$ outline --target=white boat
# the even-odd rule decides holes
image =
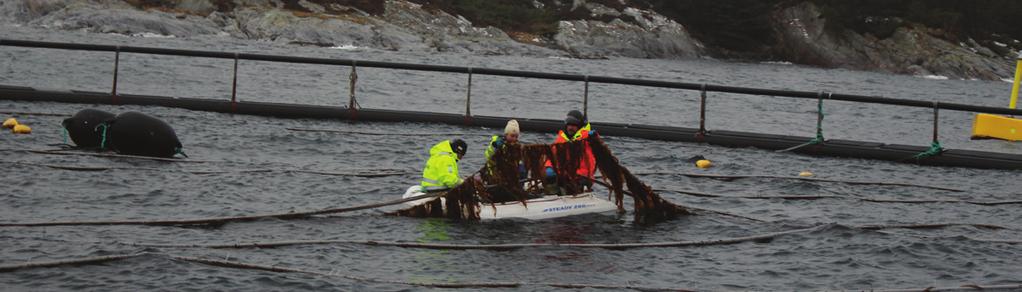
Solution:
[[[535,220],[555,218],[577,215],[613,211],[617,209],[615,204],[607,200],[598,198],[591,192],[569,196],[562,196],[550,195],[539,198],[527,200],[525,205],[517,201],[493,204],[480,204],[479,208],[481,220],[512,218],[519,218]],[[421,191],[421,186],[416,185],[408,188],[402,199],[426,194]],[[416,206],[432,200],[432,197],[403,203],[412,206]]]

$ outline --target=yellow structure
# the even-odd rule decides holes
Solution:
[[[16,119],[14,118],[10,118],[4,121],[2,126],[5,128],[14,128],[18,123]]]
[[[1011,118],[997,115],[987,114],[977,114],[974,120],[972,138],[975,139],[984,139],[988,138],[1001,139],[1011,141],[1018,141],[1022,140],[1022,119]],[[1020,54],[1018,61],[1010,97],[1009,108],[1015,109],[1017,105],[1018,96],[1020,84],[1022,80],[1022,54]]]
[[[993,138],[1014,141],[1018,141],[1022,140],[1022,119],[1015,119],[993,114],[977,114],[974,120],[972,138],[976,139]]]

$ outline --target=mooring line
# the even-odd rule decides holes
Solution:
[[[859,229],[869,230],[892,229],[930,229],[943,228],[955,226],[969,226],[977,228],[990,229],[999,229],[1018,230],[1019,228],[991,224],[973,223],[924,223],[922,224],[877,224],[855,225],[851,225],[848,227]]]
[[[989,285],[967,284],[956,287],[939,287],[931,286],[923,288],[910,288],[906,289],[902,288],[896,289],[871,289],[868,291],[879,292],[935,292],[954,291],[958,292],[967,291],[995,291],[999,290],[1004,291],[1016,291],[1022,288],[1022,284],[1012,285]]]
[[[718,210],[706,208],[697,207],[693,207],[690,205],[684,205],[685,208],[694,210],[718,214],[726,216],[739,218],[757,222],[770,222],[767,220],[765,220],[746,216]]]
[[[832,199],[848,199],[868,202],[885,203],[919,204],[928,203],[961,203],[987,206],[991,206],[1015,204],[1022,204],[1022,200],[986,201],[975,201],[955,199],[930,199],[908,200],[869,198],[849,196],[833,195],[785,195],[763,196],[764,195],[750,196],[722,195],[688,190],[665,189],[655,189],[655,191],[662,192],[670,192],[698,197],[713,198],[757,199],[805,200]]]
[[[867,230],[898,229],[925,229],[944,228],[954,226],[969,226],[992,229],[1008,229],[1008,227],[988,224],[953,223],[923,224],[893,224],[845,225],[833,223],[827,223],[810,227],[762,234],[728,238],[687,241],[671,241],[628,243],[514,243],[492,244],[459,244],[364,240],[295,240],[260,242],[205,244],[165,244],[122,242],[113,242],[117,244],[139,247],[164,248],[195,248],[220,249],[275,248],[279,247],[313,245],[330,245],[341,244],[443,250],[489,250],[500,251],[515,250],[527,248],[549,248],[553,247],[613,249],[617,250],[647,248],[682,247],[695,247],[736,244],[747,242],[763,242],[785,235],[818,231],[830,226],[842,226],[853,229]],[[1018,244],[1022,244],[1022,241],[1012,240],[987,239],[966,237],[966,239],[980,242]],[[944,238],[956,238],[960,236],[946,237]]]
[[[739,237],[693,241],[672,241],[641,243],[522,243],[500,244],[456,244],[386,241],[325,240],[307,240],[245,243],[225,244],[156,244],[134,243],[121,243],[132,246],[166,248],[200,248],[223,249],[258,248],[269,248],[300,245],[357,244],[361,245],[427,249],[452,250],[512,250],[526,248],[555,247],[611,249],[630,249],[641,248],[727,245],[755,241],[762,241],[790,234],[810,232],[822,229],[831,224],[821,224],[813,227]]]
[[[171,260],[225,268],[264,271],[264,272],[305,274],[323,277],[338,277],[356,281],[378,283],[437,288],[512,288],[526,286],[544,286],[562,288],[576,288],[611,289],[629,289],[647,291],[693,291],[688,289],[653,287],[648,287],[632,285],[616,285],[564,283],[522,282],[414,282],[363,277],[341,273],[334,270],[327,272],[314,271],[287,267],[279,265],[270,265],[250,263],[220,259],[143,252],[139,253],[73,259],[54,261],[30,262],[21,264],[0,266],[0,273],[4,273],[27,269],[98,264],[123,260],[145,256],[154,256]]]
[[[312,275],[322,277],[342,278],[355,281],[390,284],[437,288],[504,288],[535,287],[539,286],[559,288],[582,289],[586,288],[595,289],[635,290],[642,291],[698,291],[693,289],[679,288],[653,287],[634,285],[619,285],[537,282],[414,282],[363,277],[340,273],[335,270],[324,272],[286,267],[279,265],[269,265],[210,258],[175,255],[164,255],[145,252],[141,253],[82,258],[67,260],[43,262],[31,262],[23,264],[6,266],[0,266],[0,272],[12,272],[25,269],[86,265],[124,260],[144,256],[156,256],[172,260],[225,268],[260,271],[278,273],[291,273]],[[870,291],[884,292],[943,291],[983,291],[1007,289],[1022,289],[1022,284],[1014,285],[991,285],[965,284],[957,287],[929,287],[918,289],[871,289]]]
[[[1014,245],[1018,244],[1022,244],[1022,240],[1001,239],[987,238],[982,238],[969,236],[965,235],[943,236],[932,236],[911,234],[899,233],[881,230],[873,230],[876,232],[888,235],[906,236],[925,239],[930,240],[958,240],[963,239],[971,241],[989,243],[995,243],[1010,244]]]
[[[39,150],[23,149],[0,149],[0,152],[26,152],[38,154],[53,155],[78,156],[92,156],[96,157],[119,158],[149,160],[169,162],[192,163],[208,163],[217,162],[219,161],[197,160],[189,159],[171,158],[151,157],[147,156],[127,155],[116,154],[98,153],[68,152],[68,149]]]
[[[63,260],[28,262],[20,264],[6,265],[0,266],[0,272],[11,272],[24,269],[39,268],[46,268],[62,266],[95,264],[134,258],[151,254],[146,252],[140,253],[91,257]]]
[[[437,197],[445,193],[434,193],[416,196],[378,203],[349,207],[334,208],[302,212],[294,212],[274,214],[241,216],[167,220],[119,220],[97,221],[67,221],[45,222],[13,223],[0,223],[0,227],[32,227],[55,226],[77,226],[100,225],[140,225],[163,226],[208,225],[221,225],[232,222],[240,222],[253,221],[263,219],[278,219],[282,220],[301,219],[316,215],[332,214],[356,211],[400,204],[406,202]]]
[[[134,167],[115,167],[93,166],[78,166],[60,165],[14,161],[0,161],[2,163],[41,167],[73,171],[82,171],[89,172],[115,170],[136,170],[166,172],[179,172],[193,174],[212,174],[235,173],[255,173],[278,172],[290,172],[334,176],[375,177],[380,177],[418,174],[414,172],[403,171],[398,169],[362,169],[370,171],[364,172],[336,172],[294,169],[251,169],[229,170],[225,171],[217,170],[189,170],[156,168]]]
[[[768,175],[731,175],[709,174],[692,173],[670,172],[641,172],[634,175],[680,175],[688,177],[705,178],[729,180],[751,178],[784,179],[798,180],[818,182],[823,182],[842,183],[856,185],[871,185],[898,186],[915,187],[932,189],[956,192],[965,192],[968,190],[947,187],[924,185],[907,183],[893,182],[867,181],[842,180],[805,177],[782,176]]]

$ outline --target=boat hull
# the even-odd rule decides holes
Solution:
[[[485,220],[513,218],[540,220],[595,213],[602,213],[616,210],[617,206],[610,201],[595,197],[593,193],[589,192],[571,196],[546,196],[539,198],[527,200],[525,205],[518,201],[493,204],[481,204],[478,208],[480,212],[480,219]],[[407,198],[424,194],[419,186],[411,186],[402,197]],[[432,199],[427,198],[404,203],[410,206],[414,206],[422,204]]]

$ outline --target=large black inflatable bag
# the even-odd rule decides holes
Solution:
[[[124,112],[108,123],[109,127],[107,134],[108,146],[121,154],[160,157],[170,157],[178,153],[182,146],[173,129],[166,123],[156,118],[137,112]]]
[[[115,118],[115,114],[95,109],[85,109],[78,112],[70,118],[63,120],[62,125],[66,130],[72,141],[79,147],[99,147],[102,140],[102,129],[96,130],[97,126],[104,122]]]

